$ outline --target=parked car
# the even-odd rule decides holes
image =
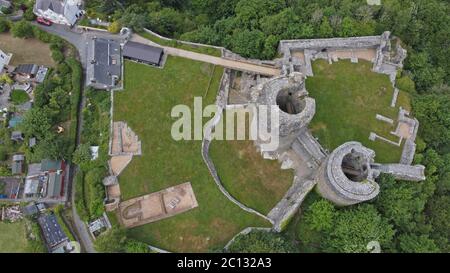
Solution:
[[[42,17],[37,17],[36,21],[41,24],[43,25],[50,26],[52,25],[52,22]]]

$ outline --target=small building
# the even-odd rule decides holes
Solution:
[[[121,48],[119,42],[110,39],[96,38],[94,37],[90,43],[91,45],[88,50],[88,63],[86,71],[88,79],[88,85],[94,88],[108,90],[114,89],[118,84],[121,77],[122,65],[122,57]]]
[[[164,52],[162,48],[129,41],[124,45],[123,52],[123,56],[124,58],[138,62],[156,66],[160,66],[163,55]]]
[[[38,70],[35,77],[34,81],[38,83],[42,83],[45,79],[46,76],[48,72],[48,68],[44,66],[39,66]]]
[[[60,225],[57,220],[56,216],[53,214],[49,214],[47,215],[41,215],[38,219],[39,224],[47,246],[50,252],[51,252],[55,249],[59,248],[60,246],[68,243],[69,239],[62,229]]]
[[[11,134],[11,140],[18,142],[18,141],[22,141],[24,140],[23,135],[21,131],[13,131]]]
[[[39,177],[27,177],[25,180],[24,193],[24,197],[27,198],[33,198],[38,196],[39,191],[42,187],[43,182],[41,181]]]
[[[6,66],[8,66],[10,61],[12,57],[12,54],[7,54],[0,49],[0,74],[2,73]]]
[[[13,155],[13,161],[11,166],[11,170],[13,175],[22,174],[23,172],[23,163],[25,158],[23,154],[15,154],[17,155]]]
[[[19,75],[30,79],[35,77],[36,76],[39,69],[39,66],[35,64],[22,64],[18,65],[14,72]]]
[[[63,161],[50,160],[46,159],[41,161],[41,173],[45,174],[48,177],[46,191],[47,193],[46,198],[55,198],[57,199],[64,196],[64,191],[65,165]]]
[[[8,127],[10,128],[14,128],[18,126],[23,120],[23,117],[22,116],[14,115],[13,117],[9,119],[8,123]]]
[[[81,5],[81,0],[36,0],[33,10],[34,14],[39,17],[42,17],[54,23],[59,24],[70,25],[70,26],[74,25],[79,18],[83,15],[83,11],[80,9]]]
[[[35,203],[33,203],[28,205],[23,208],[23,213],[27,216],[32,216],[38,213],[39,211]]]
[[[29,139],[29,147],[31,148],[35,146],[37,141],[36,140],[36,139],[37,138],[33,137]]]

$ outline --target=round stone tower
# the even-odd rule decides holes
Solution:
[[[281,76],[273,78],[257,86],[252,93],[256,100],[256,106],[265,105],[268,109],[268,113],[267,117],[259,115],[259,119],[266,119],[261,123],[269,125],[267,131],[269,132],[273,129],[278,129],[279,143],[278,148],[274,151],[266,151],[275,157],[290,147],[295,138],[304,130],[306,130],[315,113],[315,99],[308,97],[308,93],[305,88],[304,78],[301,73],[295,72],[287,76]],[[273,123],[269,117],[271,109],[277,110],[279,117],[278,122]],[[264,148],[261,148],[261,152],[265,154]]]
[[[370,167],[374,162],[375,152],[365,147],[359,142],[347,142],[336,148],[323,163],[316,178],[318,192],[325,198],[340,206],[350,205],[366,201],[374,198],[379,192],[379,185],[373,180],[378,176],[379,172]]]

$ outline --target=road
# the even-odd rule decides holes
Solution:
[[[164,49],[165,53],[173,56],[177,56],[194,60],[200,61],[217,65],[236,70],[259,74],[269,76],[276,76],[280,75],[280,69],[272,67],[265,65],[260,65],[253,63],[242,61],[233,60],[225,58],[208,55],[171,47],[163,46],[157,44],[137,34],[133,34],[130,40],[139,43],[162,47]]]
[[[77,32],[66,26],[55,24],[49,27],[37,24],[35,24],[43,30],[64,39],[76,47],[79,53],[80,61],[83,68],[83,74],[86,70],[87,58],[87,36],[83,33]],[[76,211],[75,200],[75,194],[76,190],[74,177],[79,168],[71,168],[70,179],[71,191],[71,205],[73,221],[80,243],[85,251],[89,253],[95,253],[95,251],[91,236],[85,223],[81,219]],[[77,147],[80,144],[83,120],[82,119],[82,110],[84,107],[86,99],[84,92],[84,85],[82,85],[81,94],[81,100],[78,109],[77,135],[76,142]],[[86,78],[84,74],[82,78]]]

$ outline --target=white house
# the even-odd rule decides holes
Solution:
[[[2,73],[4,69],[9,63],[11,59],[12,55],[13,54],[8,54],[4,53],[0,48],[0,74]]]
[[[52,22],[57,24],[74,25],[78,19],[82,16],[81,4],[81,0],[36,0],[35,7],[34,5],[33,11],[37,16],[42,17]]]

